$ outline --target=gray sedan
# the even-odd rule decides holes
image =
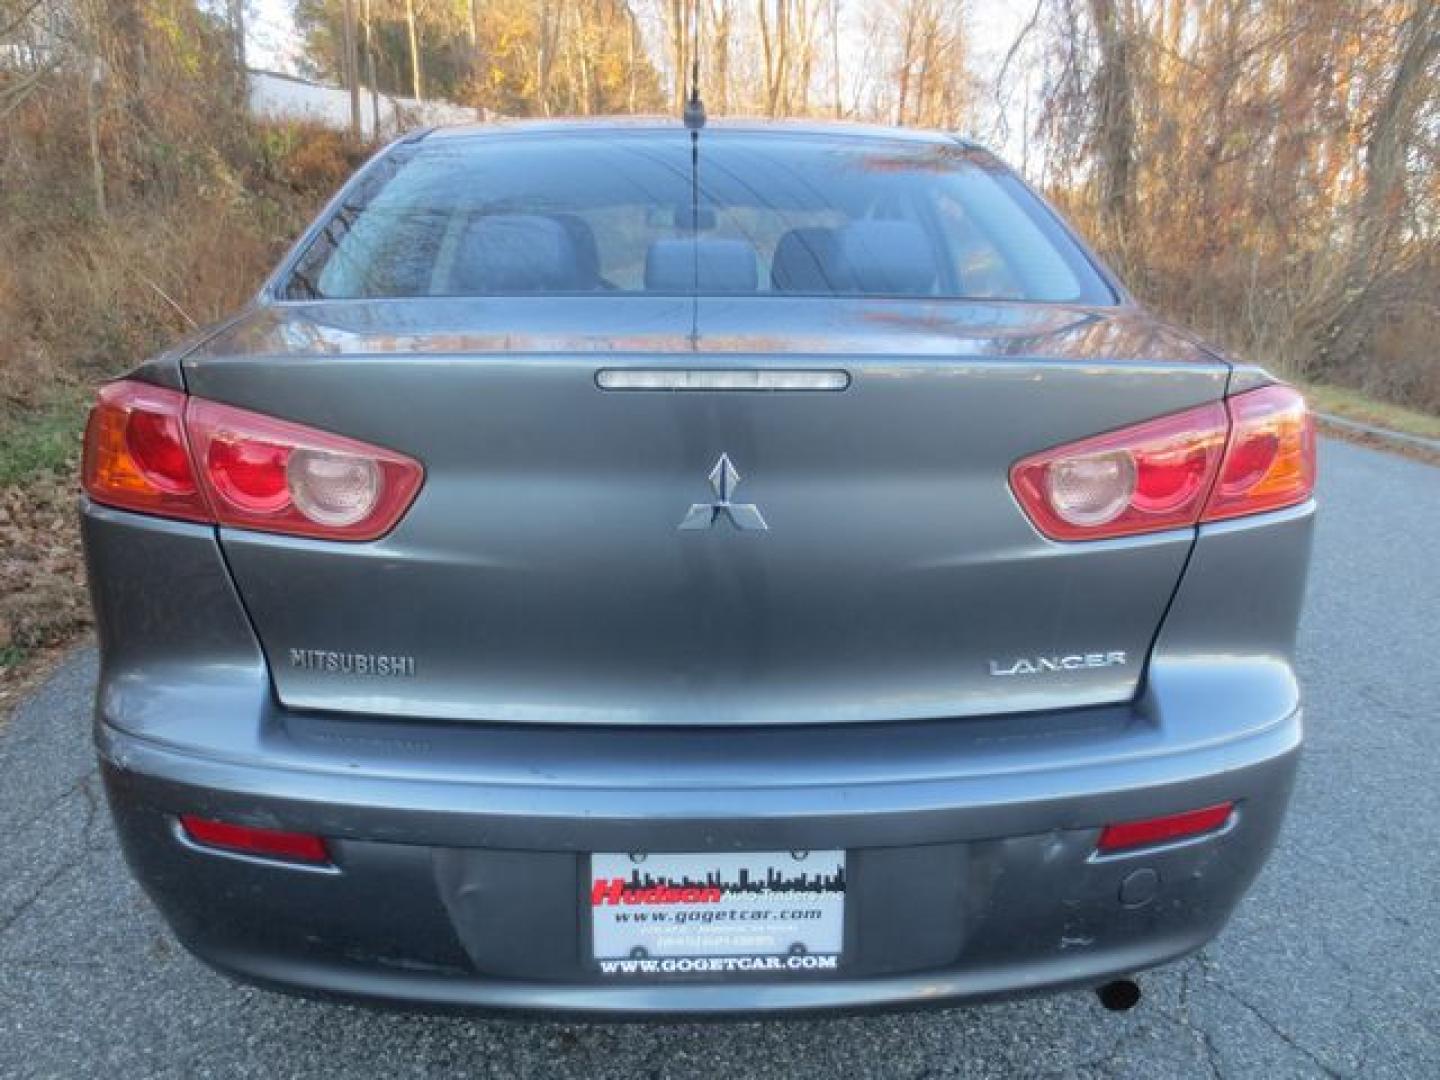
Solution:
[[[226,973],[269,986],[423,1005],[625,1014],[772,1012],[923,1004],[1095,985],[1114,1008],[1134,1003],[1130,973],[1190,954],[1218,932],[1267,857],[1285,811],[1302,735],[1292,655],[1314,512],[1314,427],[1298,393],[1148,314],[1021,180],[984,150],[944,135],[854,128],[650,123],[529,125],[423,133],[388,147],[345,187],[246,310],[102,388],[87,430],[82,518],[102,653],[96,732],[106,789],[128,862],[185,946]]]

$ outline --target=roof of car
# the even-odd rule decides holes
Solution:
[[[549,134],[659,131],[672,132],[685,130],[675,117],[652,115],[530,120],[503,120],[483,123],[437,127],[422,136],[427,140],[483,137],[513,134]],[[707,122],[705,130],[717,130],[790,135],[881,139],[934,144],[960,144],[978,149],[978,145],[954,133],[939,131],[837,121],[793,120],[772,120],[760,118],[715,118]]]

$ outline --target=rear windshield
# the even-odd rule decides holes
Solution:
[[[281,291],[289,299],[431,297],[580,293],[854,295],[1112,303],[1115,297],[1088,259],[1038,200],[1004,168],[959,144],[709,130],[693,146],[687,131],[662,131],[441,137],[399,147],[364,174],[304,252]]]

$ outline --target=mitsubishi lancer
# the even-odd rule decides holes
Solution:
[[[1302,742],[1293,654],[1314,513],[1315,431],[1297,391],[1146,311],[1037,193],[985,149],[946,134],[842,126],[658,121],[510,124],[418,132],[385,148],[346,185],[244,310],[100,388],[86,434],[81,515],[102,660],[94,728],[110,806],[129,865],[185,947],[236,978],[301,992],[426,1005],[598,1015],[772,1013],[944,1003],[1067,988],[1104,988],[1197,950],[1221,930],[1276,841]]]

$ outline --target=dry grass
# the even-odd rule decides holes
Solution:
[[[12,331],[0,337],[0,399],[12,408],[46,403],[58,389],[87,384],[126,369],[193,328],[218,320],[251,296],[289,242],[350,169],[353,158],[334,134],[321,130],[293,127],[258,131],[254,174],[240,187],[216,183],[198,184],[159,207],[139,204],[114,210],[104,221],[87,214],[54,213],[49,221],[4,212],[4,198],[0,202],[0,248],[30,252],[22,264],[0,268],[0,323]]]
[[[1311,384],[1304,384],[1303,388],[1313,409],[1389,430],[1432,439],[1440,439],[1440,417],[1375,399],[1348,388]]]

